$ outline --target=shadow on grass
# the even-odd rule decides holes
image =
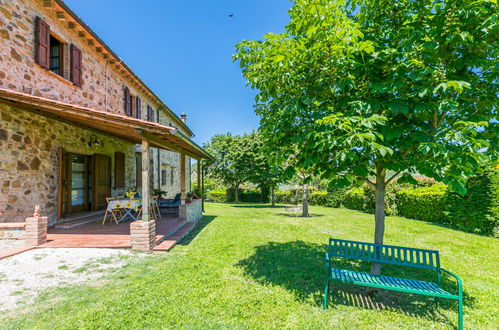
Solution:
[[[273,209],[284,208],[284,206],[280,205],[271,206],[270,204],[255,204],[237,203],[226,203],[232,206],[230,207],[241,208],[254,208],[258,209],[263,208]]]
[[[325,281],[325,254],[328,246],[300,241],[283,243],[270,242],[257,247],[253,255],[239,262],[237,266],[242,267],[245,273],[263,285],[271,284],[280,286],[292,292],[298,301],[309,303],[322,308],[323,292]],[[446,299],[435,299],[426,296],[409,294],[385,290],[381,290],[368,294],[368,288],[344,284],[335,282],[331,284],[333,288],[330,295],[331,309],[336,305],[346,305],[375,310],[390,310],[410,316],[427,318],[454,325],[456,320],[449,320],[446,316],[439,312],[440,308],[457,311],[457,302]],[[390,276],[409,278],[416,278],[422,280],[431,280],[435,277],[434,273],[423,270],[405,267],[396,267],[383,265],[383,273]],[[364,272],[369,272],[370,262],[340,259],[335,262],[335,267]],[[475,299],[464,292],[465,305],[472,308],[475,303]],[[449,292],[457,292],[454,285],[454,291]]]
[[[307,217],[303,217],[301,213],[277,213],[278,216],[292,217],[295,218],[304,218],[321,217],[325,215],[323,214],[309,214],[309,216]]]
[[[186,245],[190,244],[199,233],[216,218],[216,216],[210,215],[204,215],[195,228],[178,243],[178,245]]]

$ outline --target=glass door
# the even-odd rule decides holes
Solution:
[[[71,211],[73,212],[84,211],[86,206],[87,198],[87,191],[88,187],[87,182],[87,157],[82,155],[72,155],[71,158]]]

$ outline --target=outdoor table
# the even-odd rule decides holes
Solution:
[[[140,211],[143,202],[139,199],[120,199],[116,200],[109,201],[109,202],[107,207],[108,211],[119,210],[121,209],[124,210],[124,214],[117,221],[118,223],[126,220],[129,218],[133,220],[138,220],[140,214],[139,209]],[[136,217],[132,212],[136,212],[137,213]]]

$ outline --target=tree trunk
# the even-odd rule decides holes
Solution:
[[[275,207],[275,193],[273,185],[271,188],[271,201],[272,207]]]
[[[302,216],[304,217],[308,217],[309,215],[308,208],[309,204],[308,197],[308,184],[304,184],[303,187],[303,199]]]
[[[383,244],[385,225],[385,191],[386,187],[385,178],[386,170],[377,165],[377,172],[375,188],[375,227],[374,244]],[[371,273],[375,275],[381,275],[381,263],[372,263],[371,268]],[[375,249],[375,255],[381,255],[381,250],[379,249]]]
[[[238,186],[236,186],[234,190],[234,199],[235,203],[238,203],[239,201],[238,190]]]

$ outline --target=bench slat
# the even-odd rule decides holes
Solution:
[[[330,239],[330,243],[329,250],[332,256],[346,258],[376,262],[430,269],[438,270],[440,266],[438,251],[412,248],[389,245],[376,244],[363,242],[351,241],[335,239]]]

